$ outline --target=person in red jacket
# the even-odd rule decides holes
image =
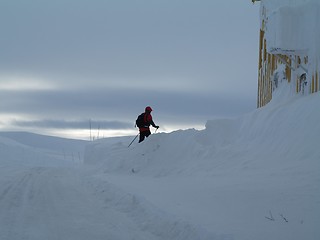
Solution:
[[[139,143],[143,141],[144,141],[145,137],[148,137],[151,133],[149,126],[152,125],[153,127],[158,129],[160,127],[154,124],[151,113],[152,109],[150,106],[148,106],[145,108],[145,112],[142,114],[141,115],[143,118],[143,122],[142,126],[139,126],[140,137],[139,138]]]

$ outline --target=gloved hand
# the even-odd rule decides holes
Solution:
[[[160,128],[158,127],[160,126],[156,126],[156,129]]]

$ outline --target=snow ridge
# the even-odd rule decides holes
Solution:
[[[320,113],[318,109],[320,93],[306,96],[295,95],[287,99],[275,99],[266,106],[240,117],[231,119],[220,119],[208,121],[205,129],[200,131],[193,129],[152,135],[142,144],[135,143],[128,149],[128,145],[133,138],[103,139],[88,145],[86,150],[85,163],[95,169],[96,175],[107,179],[107,189],[112,184],[122,189],[119,195],[111,198],[112,205],[117,204],[117,199],[127,199],[120,203],[120,208],[130,206],[129,214],[133,218],[140,204],[147,208],[137,212],[148,214],[141,217],[151,223],[162,224],[162,217],[173,224],[171,214],[179,216],[179,225],[175,229],[183,234],[188,223],[193,226],[200,225],[207,231],[195,231],[201,236],[193,239],[205,239],[201,234],[208,232],[217,238],[236,239],[260,239],[264,240],[275,239],[290,239],[297,240],[304,239],[317,240],[320,233],[316,225],[320,220],[319,206],[320,198],[319,191],[320,149],[318,148],[320,128]],[[112,190],[105,195],[111,196],[116,192]],[[166,215],[154,209],[163,209]],[[153,233],[158,234],[156,229],[151,229]],[[274,219],[270,220],[270,211]]]
[[[102,164],[101,168],[108,172],[129,172],[133,169],[141,174],[156,176],[181,175],[213,174],[217,168],[227,171],[242,170],[258,165],[271,171],[281,171],[289,164],[302,169],[311,165],[301,163],[306,161],[311,164],[316,164],[320,156],[320,150],[315,148],[320,130],[320,115],[317,108],[320,94],[314,94],[310,96],[300,97],[294,96],[288,100],[271,102],[268,106],[238,118],[213,120],[207,122],[205,130],[199,131],[192,129],[185,131],[178,131],[170,133],[162,133],[153,135],[141,144],[136,143],[128,149],[126,144],[132,139],[124,138],[119,138],[117,142],[110,144],[110,140],[102,140],[87,146],[85,159],[85,163],[98,163]],[[247,162],[253,162],[249,166]]]

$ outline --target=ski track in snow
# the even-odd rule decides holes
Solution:
[[[0,194],[0,239],[5,240],[17,240],[28,239],[33,240],[54,239],[98,239],[155,239],[147,232],[143,232],[128,218],[123,214],[105,206],[102,201],[96,198],[86,187],[82,182],[78,172],[73,169],[67,169],[38,167],[17,172],[14,178],[1,185]],[[124,224],[129,231],[123,231]]]
[[[141,240],[180,239],[210,239],[229,240],[231,236],[210,234],[205,231],[177,219],[171,219],[169,215],[155,208],[137,196],[120,190],[117,186],[103,180],[98,180],[88,176],[82,169],[78,168],[35,167],[11,171],[10,179],[2,178],[0,189],[0,240],[41,240],[46,239],[51,240],[66,239],[70,240],[105,239],[120,240],[133,239]]]

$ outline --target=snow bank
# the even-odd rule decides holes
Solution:
[[[296,169],[309,169],[311,165],[319,168],[320,151],[317,147],[320,130],[320,114],[318,110],[318,104],[320,100],[320,94],[316,94],[306,97],[292,97],[283,101],[273,101],[267,106],[239,118],[231,119],[223,119],[208,121],[205,130],[199,131],[192,129],[185,131],[178,131],[170,133],[161,133],[152,135],[142,144],[135,143],[129,148],[127,147],[133,138],[118,138],[114,140],[103,140],[92,143],[86,148],[85,164],[100,163],[103,170],[107,172],[123,172],[134,171],[153,176],[165,176],[175,174],[185,175],[204,174],[214,174],[217,169],[228,171],[232,171],[251,168],[280,172],[289,166]]]
[[[320,151],[319,147],[320,121],[320,113],[318,109],[320,94],[316,93],[308,96],[294,96],[278,101],[274,99],[266,106],[238,118],[212,120],[207,122],[205,129],[200,131],[192,129],[167,133],[153,134],[141,144],[135,143],[128,149],[129,144],[133,138],[104,139],[88,144],[86,151],[85,163],[90,165],[96,179],[91,183],[103,200],[131,218],[141,226],[163,239],[183,239],[191,235],[195,239],[203,239],[210,235],[212,239],[265,240],[273,239],[312,240],[319,239],[320,233],[317,225],[320,220],[319,216]]]

